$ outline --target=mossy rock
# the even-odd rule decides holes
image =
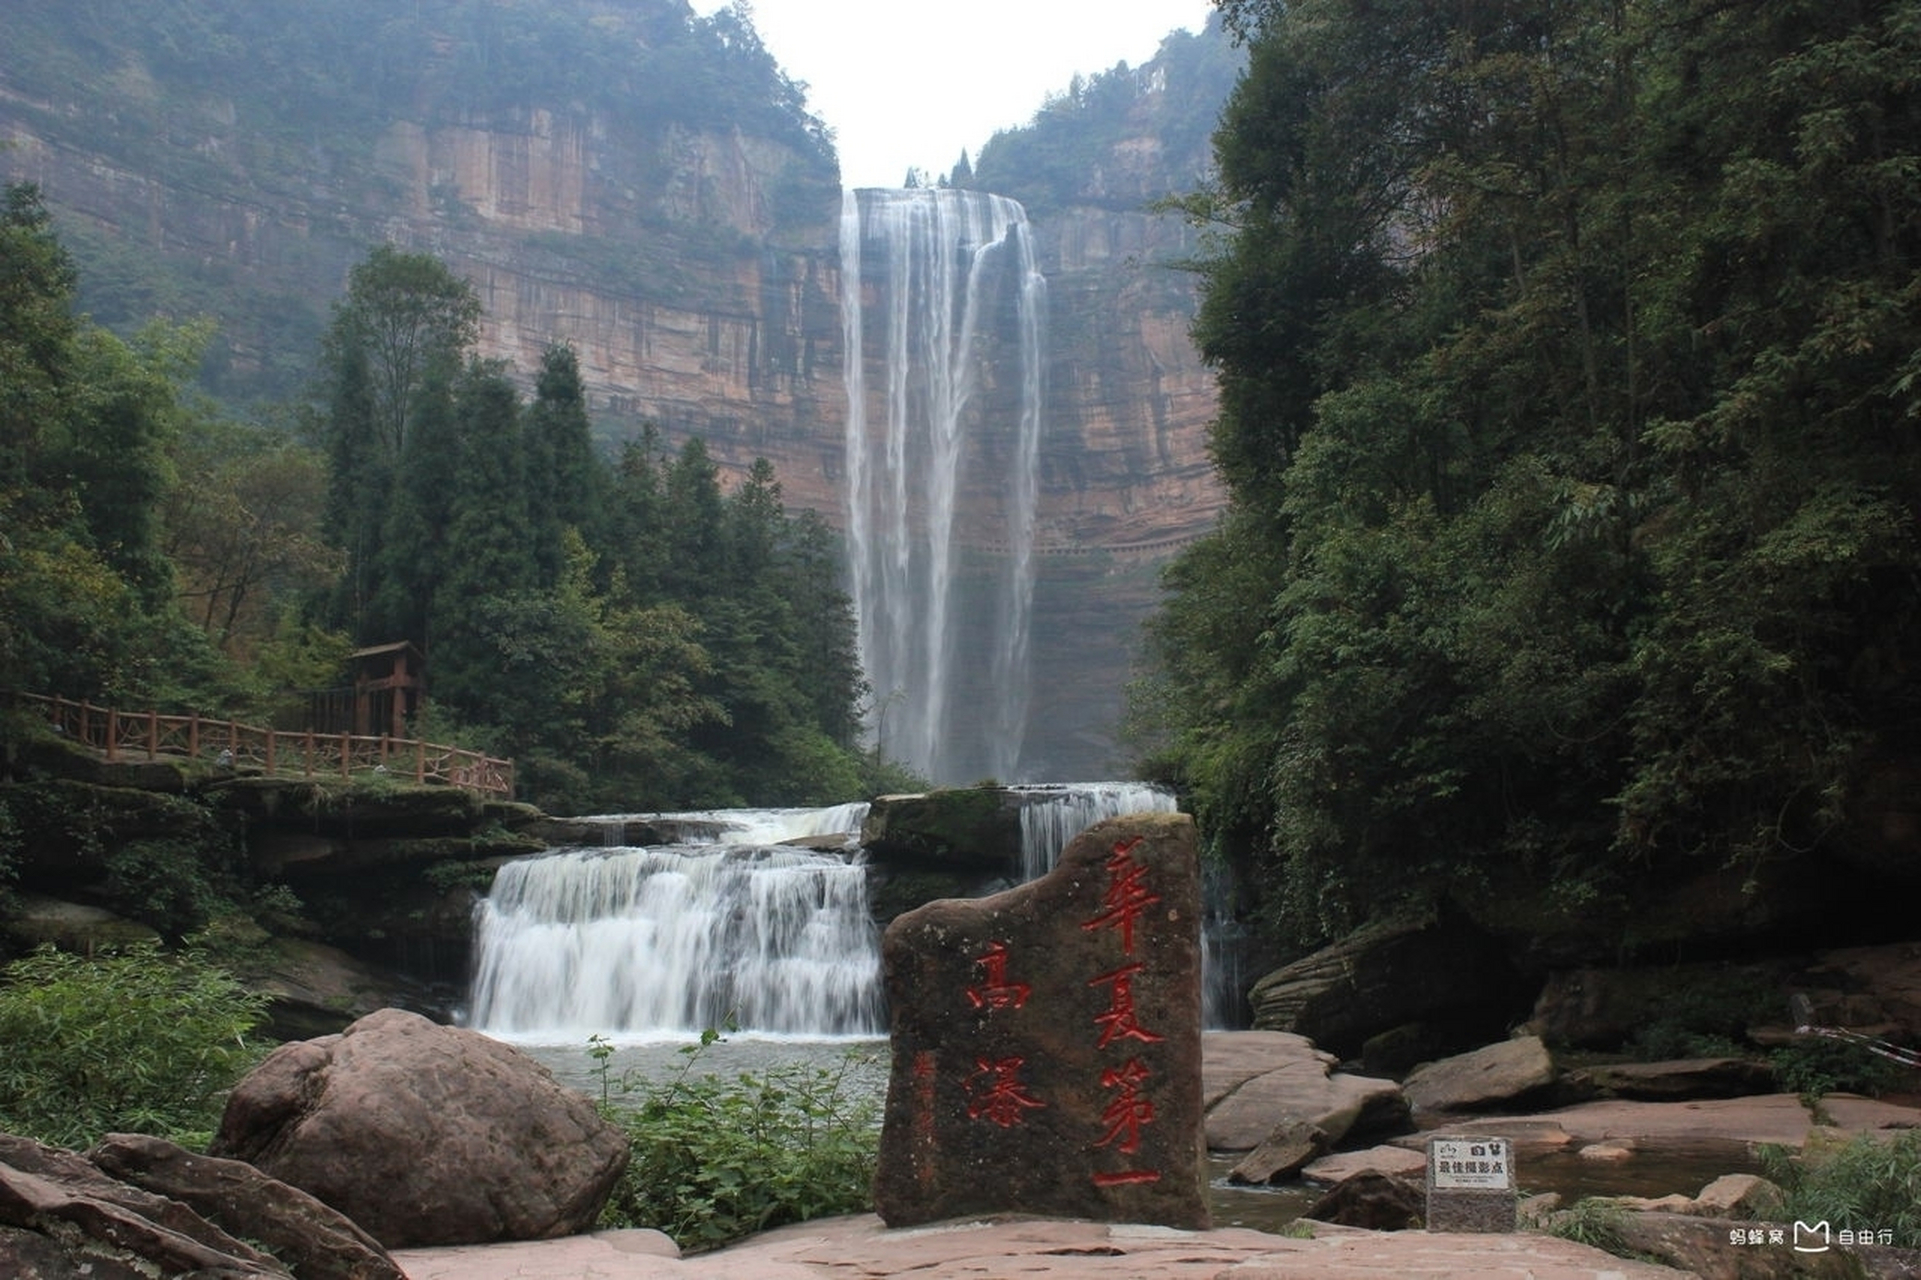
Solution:
[[[1018,797],[1002,787],[940,789],[923,794],[886,796],[873,801],[862,831],[861,843],[871,856],[885,860],[923,864],[945,869],[964,868],[1005,872],[1019,869],[1022,844]]]
[[[870,905],[874,919],[883,926],[897,916],[932,901],[951,898],[966,898],[980,896],[979,879],[957,871],[916,869],[896,871],[877,865],[870,871],[869,882]]]
[[[457,787],[385,780],[370,782],[272,777],[237,778],[218,792],[224,805],[242,812],[255,821],[358,839],[429,837],[471,833],[483,825],[486,803],[476,794]]]
[[[49,943],[65,951],[85,955],[121,949],[134,944],[159,942],[160,936],[155,930],[104,909],[35,894],[17,894],[11,897],[16,909],[0,925],[12,951],[25,952]]]
[[[94,784],[67,779],[0,784],[0,804],[8,811],[20,839],[13,852],[16,876],[23,885],[56,893],[94,883],[107,872],[114,852],[145,841],[178,842],[210,846],[222,842],[221,825],[214,814],[190,798],[176,794]]]

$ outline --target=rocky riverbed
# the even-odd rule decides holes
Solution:
[[[1919,1241],[1840,1243],[1819,1254],[1798,1252],[1769,1185],[1749,1173],[1707,1178],[1715,1157],[1747,1163],[1762,1142],[1795,1149],[1864,1135],[1889,1140],[1921,1126],[1921,1108],[1904,1101],[1828,1094],[1815,1109],[1795,1095],[1560,1100],[1540,1077],[1571,1087],[1545,1047],[1525,1036],[1419,1070],[1402,1082],[1354,1075],[1302,1037],[1264,1031],[1206,1036],[1203,1087],[1216,1159],[1236,1158],[1236,1177],[1322,1196],[1311,1217],[1282,1233],[1221,1226],[1208,1230],[1003,1217],[889,1231],[871,1214],[807,1223],[687,1259],[655,1231],[612,1231],[516,1240],[578,1230],[594,1216],[564,1184],[581,1163],[494,1153],[501,1114],[589,1133],[597,1124],[527,1055],[487,1038],[390,1010],[358,1022],[345,1036],[288,1045],[242,1086],[219,1139],[226,1156],[269,1152],[260,1165],[184,1152],[156,1139],[112,1138],[83,1155],[0,1137],[0,1272],[33,1280],[72,1274],[83,1256],[107,1275],[202,1274],[438,1280],[682,1280],[869,1276],[1238,1277],[1445,1276],[1618,1277],[1921,1276]],[[1517,1230],[1492,1235],[1419,1229],[1428,1135],[1435,1129],[1508,1138],[1522,1198]],[[1572,1161],[1619,1174],[1639,1168],[1644,1196],[1618,1200],[1613,1235],[1638,1261],[1551,1234],[1561,1199],[1535,1195],[1537,1166]],[[384,1157],[343,1182],[302,1172],[361,1132],[377,1140]],[[1634,1088],[1679,1089],[1677,1082],[1728,1079],[1693,1062],[1637,1067]],[[567,1203],[585,1216],[527,1218],[495,1212],[504,1197],[537,1207]],[[479,1214],[465,1211],[459,1189],[493,1185]],[[339,1211],[348,1204],[405,1207],[397,1218]],[[1694,1185],[1656,1186],[1660,1172],[1691,1168]],[[550,1134],[533,1145],[553,1156],[575,1145]],[[243,1241],[269,1241],[278,1257],[264,1256]],[[375,1189],[372,1203],[341,1191]]]

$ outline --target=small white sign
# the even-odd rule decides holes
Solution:
[[[1511,1149],[1508,1140],[1503,1138],[1433,1139],[1429,1151],[1431,1185],[1436,1189],[1508,1190],[1513,1187]]]

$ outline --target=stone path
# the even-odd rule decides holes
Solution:
[[[1677,1280],[1692,1273],[1617,1258],[1595,1249],[1540,1234],[1480,1235],[1409,1232],[1383,1233],[1317,1225],[1317,1239],[1298,1240],[1240,1228],[1205,1231],[1050,1220],[967,1222],[889,1231],[871,1214],[808,1223],[768,1233],[725,1250],[678,1260],[668,1239],[652,1231],[605,1232],[555,1241],[462,1248],[395,1251],[394,1256],[411,1280],[856,1280],[909,1275],[922,1280],[1208,1280],[1340,1280],[1347,1277],[1487,1277],[1499,1280]]]

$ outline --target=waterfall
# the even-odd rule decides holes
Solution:
[[[667,843],[691,845],[729,844],[762,845],[840,835],[852,844],[871,806],[866,802],[852,802],[824,808],[785,808],[590,815],[573,820],[585,826],[598,827],[602,834],[601,847],[627,846],[629,828],[637,826],[655,832]]]
[[[1152,784],[1133,782],[1099,782],[1089,783],[1027,786],[1012,788],[1022,799],[1019,815],[1021,828],[1023,880],[1033,880],[1051,870],[1067,842],[1096,822],[1106,818],[1141,812],[1177,812],[1179,803],[1172,792]]]
[[[1023,797],[1020,812],[1023,880],[1034,880],[1050,871],[1068,842],[1094,823],[1109,817],[1142,812],[1176,812],[1179,807],[1177,797],[1165,788],[1140,782],[1101,782],[1013,787]],[[1202,921],[1203,1025],[1212,1030],[1240,1026],[1246,934],[1232,911],[1230,879],[1220,867],[1209,864],[1202,867],[1204,916]]]
[[[875,1035],[883,1030],[877,941],[868,903],[865,867],[842,857],[796,849],[709,844],[646,848],[565,850],[506,863],[478,909],[471,1023],[486,1033],[560,1041],[583,1040],[590,1034],[689,1034],[731,1023],[747,1031],[812,1035]]]
[[[840,229],[843,372],[848,404],[844,444],[850,593],[856,610],[861,660],[876,700],[870,729],[881,752],[942,784],[1018,776],[1026,727],[1035,509],[1044,395],[1045,292],[1023,209],[1012,199],[962,189],[845,191]],[[998,495],[998,511],[960,510],[963,487]],[[882,375],[870,389],[870,362]]]

